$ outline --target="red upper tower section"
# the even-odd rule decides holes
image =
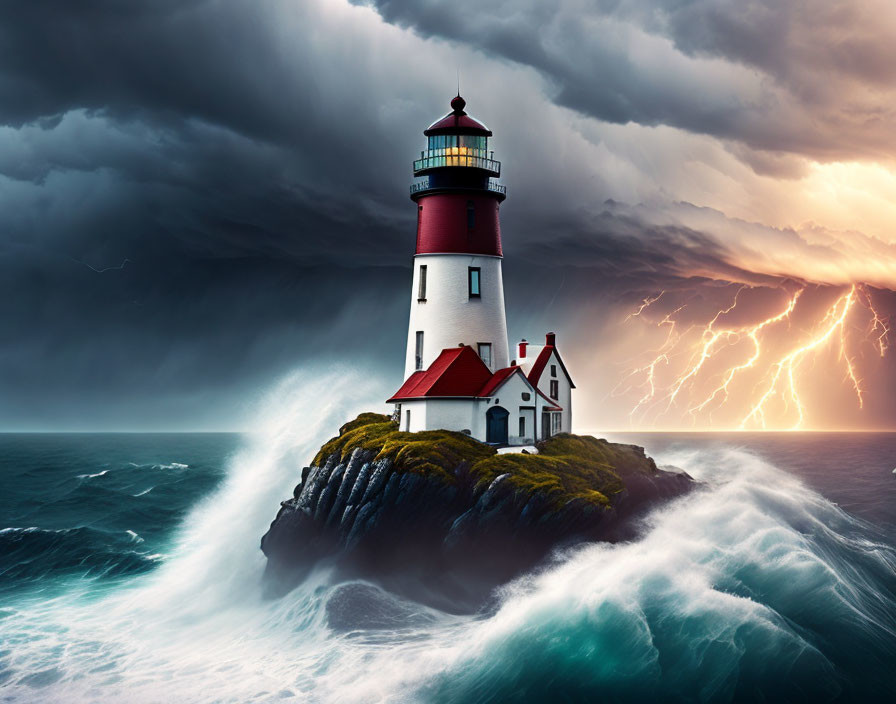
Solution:
[[[501,165],[488,149],[488,140],[492,133],[486,126],[465,112],[466,101],[458,95],[451,102],[452,112],[432,124],[424,132],[428,139],[428,147],[414,163],[414,175],[423,178],[411,186],[411,198],[418,204],[417,254],[456,253],[502,256],[499,216],[499,205],[506,196],[506,188],[492,179],[499,177]]]

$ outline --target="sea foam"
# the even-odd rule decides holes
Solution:
[[[257,543],[304,464],[343,420],[370,406],[384,391],[359,376],[343,373],[315,378],[299,374],[285,381],[268,399],[265,426],[232,461],[226,481],[192,511],[158,568],[97,599],[89,584],[49,603],[35,602],[4,615],[0,632],[10,652],[3,665],[4,696],[16,701],[75,702],[130,702],[409,701],[473,702],[562,696],[568,699],[728,701],[759,698],[796,701],[869,700],[895,684],[889,664],[896,660],[894,552],[876,532],[786,474],[743,450],[725,449],[668,453],[656,459],[682,467],[705,484],[701,490],[649,514],[639,539],[616,545],[588,545],[566,552],[550,565],[505,587],[491,612],[472,616],[450,615],[404,601],[373,585],[337,582],[320,570],[283,598],[265,599],[261,578],[265,562]],[[326,400],[353,399],[351,406]]]

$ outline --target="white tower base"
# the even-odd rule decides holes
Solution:
[[[443,349],[467,344],[478,352],[492,372],[510,366],[502,275],[502,258],[495,256],[456,254],[420,254],[415,256],[410,318],[406,356],[405,379],[418,370],[427,369]],[[478,276],[478,297],[475,290],[475,282],[470,281]],[[421,281],[425,275],[425,286]]]

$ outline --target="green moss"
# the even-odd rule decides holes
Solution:
[[[342,426],[339,435],[324,444],[314,459],[313,464],[320,465],[330,454],[338,454],[343,461],[358,447],[376,453],[376,459],[392,458],[396,470],[423,473],[435,473],[453,481],[453,470],[464,461],[473,463],[485,457],[496,454],[494,449],[463,434],[442,430],[411,433],[399,431],[397,423],[393,422],[385,414],[363,413],[356,419]]]
[[[389,416],[383,414],[369,413],[362,413],[356,419],[345,424],[340,428],[339,436],[333,438],[322,446],[313,461],[314,466],[319,466],[330,454],[338,454],[344,458],[353,450],[358,447],[379,451],[386,439],[398,432],[397,423],[392,422]]]
[[[637,452],[629,446],[615,445],[592,437],[561,434],[538,444],[539,455],[500,454],[474,465],[480,481],[489,482],[501,474],[510,473],[509,482],[522,490],[545,493],[554,505],[560,505],[572,499],[579,498],[591,503],[605,506],[610,504],[609,497],[626,488],[619,472],[641,471],[648,472],[652,470],[651,462],[642,456],[638,461]]]
[[[313,463],[319,466],[330,454],[338,454],[343,461],[358,447],[375,453],[377,459],[392,458],[396,471],[421,473],[438,476],[447,482],[456,482],[454,471],[463,462],[469,463],[471,473],[478,485],[485,486],[502,474],[509,474],[508,482],[524,492],[543,493],[556,507],[577,498],[596,505],[609,506],[611,496],[625,488],[620,474],[656,472],[654,462],[643,455],[643,451],[633,446],[615,444],[588,436],[560,434],[538,444],[539,454],[498,454],[495,449],[461,433],[441,430],[413,433],[401,432],[387,415],[363,412],[358,418],[343,425],[338,436],[327,442],[318,453]]]

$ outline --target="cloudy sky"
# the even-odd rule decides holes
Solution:
[[[349,367],[373,370],[388,393],[401,383],[415,211],[407,196],[411,161],[423,146],[422,129],[447,111],[458,71],[468,111],[489,124],[509,195],[501,210],[510,337],[535,339],[554,328],[577,385],[578,429],[720,427],[890,428],[896,426],[896,371],[889,348],[896,290],[896,8],[890,0],[714,0],[470,1],[218,0],[36,0],[0,6],[0,429],[203,429],[251,427],[254,398],[297,367],[325,375]],[[733,383],[713,396],[736,366]]]

